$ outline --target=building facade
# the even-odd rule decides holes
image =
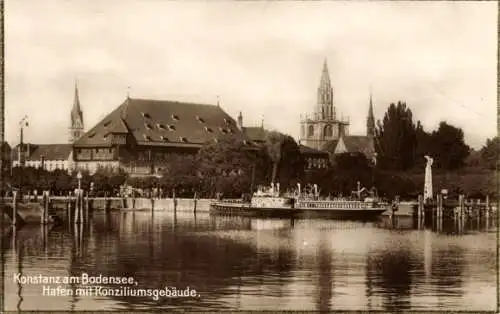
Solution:
[[[318,151],[328,152],[331,160],[335,155],[344,153],[359,154],[365,155],[369,160],[373,161],[376,157],[374,145],[375,133],[375,121],[373,109],[373,102],[371,92],[370,95],[368,113],[366,123],[366,135],[349,135],[349,126],[350,123],[348,118],[338,118],[334,102],[334,96],[326,60],[325,60],[317,93],[317,101],[313,114],[302,116],[300,122],[300,132],[299,143],[304,146],[301,150],[306,154],[311,154],[308,164],[317,165],[322,165],[318,168],[323,168],[324,161],[313,156],[321,156]]]
[[[72,150],[72,143],[83,135],[84,129],[83,113],[81,107],[78,90],[78,86],[75,84],[74,96],[72,109],[70,113],[69,134],[69,143],[59,144],[42,144],[24,143],[23,136],[23,129],[21,129],[20,143],[12,151],[12,167],[19,167],[17,166],[40,168],[50,171],[54,171],[58,169],[70,171],[74,169],[73,155]]]
[[[13,167],[21,166],[28,167],[40,168],[48,171],[63,170],[71,171],[73,167],[72,148],[71,144],[38,144],[24,143],[21,145],[17,145],[13,151],[13,157],[17,156],[12,163]],[[24,155],[24,160],[19,156]]]
[[[301,117],[300,124],[300,135],[299,140],[300,144],[318,150],[322,150],[327,142],[334,140],[338,140],[342,135],[348,135],[349,131],[349,122],[348,118],[338,118],[334,102],[334,95],[326,60],[325,60],[317,93],[317,102],[313,113]]]
[[[171,101],[144,99],[134,99],[127,97],[123,103],[105,117],[73,144],[73,156],[76,167],[94,172],[99,168],[122,168],[130,174],[135,175],[152,175],[161,173],[162,169],[166,164],[170,155],[195,154],[206,143],[217,141],[222,137],[229,136],[244,142],[249,142],[248,137],[238,127],[236,121],[217,105],[200,104]]]
[[[335,145],[334,152],[336,154],[348,153],[353,154],[363,154],[368,160],[374,164],[376,163],[375,140],[375,120],[373,110],[373,105],[372,96],[370,92],[370,96],[368,114],[366,122],[366,135],[353,135],[351,136],[347,135],[341,136]]]
[[[329,167],[329,155],[327,152],[319,150],[299,144],[299,150],[305,162],[304,166],[304,170],[307,172],[321,171]],[[241,112],[240,112],[237,120],[239,129],[243,131],[253,144],[259,147],[260,146],[265,145],[267,135],[269,131],[265,129],[263,123],[259,126],[243,127],[243,117]]]

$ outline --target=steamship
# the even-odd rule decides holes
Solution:
[[[374,195],[364,188],[360,189],[358,184],[358,190],[354,192],[352,196],[348,198],[320,198],[315,184],[313,193],[300,193],[300,186],[298,193],[291,194],[283,194],[279,193],[279,189],[272,186],[268,189],[259,188],[252,196],[250,200],[218,200],[211,203],[210,207],[210,211],[215,214],[248,216],[257,217],[287,217],[296,218],[321,217],[339,219],[362,220],[373,220],[378,218],[383,212],[387,210],[387,204],[381,201]]]

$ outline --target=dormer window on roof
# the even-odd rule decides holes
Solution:
[[[188,142],[187,138],[184,137],[180,137],[180,141],[186,143]]]
[[[109,126],[111,124],[111,120],[106,121],[103,125],[105,127]]]
[[[147,113],[145,112],[141,112],[142,116],[147,119],[150,119],[152,117]]]
[[[224,122],[227,124],[231,124],[231,121],[229,119],[225,118],[224,117]]]
[[[173,114],[171,115],[173,116],[171,116],[173,120],[177,120],[175,121],[179,120],[179,117],[177,115]]]
[[[146,134],[143,134],[144,139],[147,141],[151,141],[152,140],[150,136]]]
[[[145,128],[149,130],[153,129],[152,128],[152,127],[149,123],[145,123]]]
[[[219,127],[219,129],[222,133],[227,134],[227,130],[225,128]]]
[[[96,134],[97,133],[93,132],[89,134],[88,133],[88,138],[93,138]]]
[[[174,125],[168,125],[168,129],[171,131],[175,131],[176,130]]]
[[[207,132],[211,133],[214,131],[212,129],[206,126],[205,129]]]
[[[196,116],[196,118],[199,122],[203,123],[206,121],[204,119],[199,116]]]
[[[103,140],[105,140],[105,142],[108,138],[108,134],[106,134],[103,136]]]
[[[158,129],[165,130],[166,129],[165,125],[161,124],[162,123],[157,123],[156,125]]]

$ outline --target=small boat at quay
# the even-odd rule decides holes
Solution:
[[[219,200],[215,201],[210,204],[210,211],[215,214],[251,216],[254,217],[287,217],[298,218],[315,217],[356,220],[373,220],[378,218],[382,213],[388,209],[388,206],[373,195],[364,196],[366,189],[360,189],[358,184],[358,191],[354,192],[354,197],[348,198],[320,198],[315,184],[314,189],[314,193],[300,193],[300,185],[297,193],[291,194],[279,194],[279,184],[277,190],[272,184],[270,189],[260,189],[252,195],[250,201],[238,200]]]

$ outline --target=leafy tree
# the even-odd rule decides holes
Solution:
[[[416,142],[416,147],[414,161],[414,166],[420,169],[425,169],[426,160],[424,156],[429,155],[433,155],[434,149],[432,143],[432,135],[424,130],[422,125],[420,121],[417,121],[415,132]]]
[[[491,139],[487,139],[486,144],[481,148],[480,153],[482,161],[487,168],[492,169],[496,169],[498,162],[500,147],[500,138],[497,136]]]
[[[465,160],[469,154],[470,148],[465,144],[463,131],[459,128],[457,128],[443,121],[440,124],[438,130],[432,133],[433,158],[434,158],[438,167],[449,170],[457,169],[463,167]]]
[[[278,170],[283,154],[282,149],[282,145],[284,141],[284,135],[276,131],[272,131],[266,134],[266,144],[267,152],[273,163],[271,181],[273,182],[277,182],[278,174]]]
[[[256,167],[263,162],[258,158],[262,156],[255,148],[233,138],[224,138],[215,143],[208,143],[199,150],[196,157],[198,166],[197,175],[201,178],[204,187],[210,189],[206,193],[212,192],[216,190],[219,192],[226,192],[232,189],[234,190],[238,184],[240,190],[236,192],[240,194],[246,191],[249,191],[253,174],[255,171],[255,176],[257,181],[265,176],[265,168]],[[234,184],[232,188],[229,184],[232,180]]]
[[[299,146],[291,136],[280,133],[276,131],[267,132],[265,148],[272,163],[272,169],[271,182],[278,183],[278,182],[284,187],[296,184],[292,181],[298,181],[303,177],[304,171],[304,166],[305,162],[303,156],[301,155]]]
[[[413,166],[414,162],[417,143],[416,135],[415,131],[416,127],[413,122],[412,111],[408,108],[404,102],[398,102],[396,106],[392,102],[384,116],[383,121],[378,121],[378,125],[375,133],[375,148],[378,155],[378,163],[381,168],[385,169],[406,170]]]
[[[278,181],[284,189],[290,187],[294,186],[298,182],[304,177],[305,160],[300,151],[300,147],[292,137],[288,135],[286,135],[283,140],[282,146],[281,148],[282,152],[282,156],[280,164],[278,173],[279,177]]]
[[[200,179],[198,175],[198,159],[192,155],[176,155],[169,155],[165,161],[165,166],[163,170],[162,177],[159,181],[160,185],[169,192],[176,188],[176,193],[182,190],[188,190],[193,192],[199,189],[200,185]]]

